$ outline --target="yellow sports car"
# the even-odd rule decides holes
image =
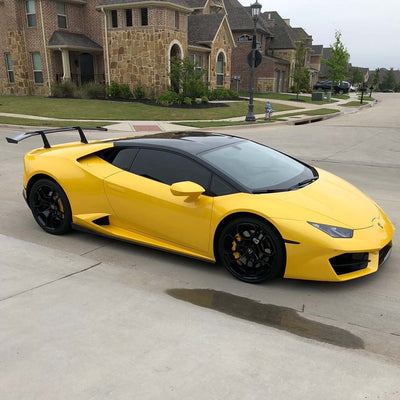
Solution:
[[[349,183],[323,170],[315,168],[270,148],[242,138],[210,133],[165,133],[143,137],[88,141],[81,127],[28,132],[6,140],[12,144],[38,134],[43,138],[44,147],[26,153],[24,161],[24,195],[35,219],[42,229],[53,234],[64,234],[73,227],[210,261],[218,261],[235,277],[246,282],[259,282],[276,277],[330,281],[344,281],[375,272],[390,256],[394,227],[381,209],[369,198]],[[77,130],[80,136],[80,142],[51,146],[48,140],[48,133]]]

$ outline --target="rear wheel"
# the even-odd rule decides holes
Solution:
[[[285,250],[281,239],[275,229],[266,222],[256,218],[250,217],[243,217],[230,221],[222,231],[219,239],[218,248],[219,259],[224,267],[235,277],[240,280],[250,283],[257,283],[272,279],[280,275],[284,269],[285,259]]]
[[[49,233],[57,235],[64,234],[71,230],[72,215],[70,205],[67,197],[60,185],[49,179],[41,179],[33,184],[30,192],[28,201],[33,215],[36,221],[42,229]]]

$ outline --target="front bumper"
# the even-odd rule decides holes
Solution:
[[[390,257],[394,227],[383,213],[378,221],[371,227],[354,231],[353,239],[336,239],[316,229],[304,222],[292,221],[285,225],[283,237],[294,242],[286,242],[287,262],[284,277],[288,278],[327,281],[344,281],[356,278],[376,272],[381,265]]]

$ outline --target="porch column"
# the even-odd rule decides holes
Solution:
[[[66,49],[60,49],[61,51],[62,56],[63,72],[63,81],[66,80],[71,80],[71,74],[69,56],[69,51]]]

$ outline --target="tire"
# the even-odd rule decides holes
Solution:
[[[282,275],[284,270],[286,259],[286,255],[284,245],[279,235],[271,225],[260,219],[253,217],[240,217],[229,222],[223,229],[218,240],[218,254],[220,263],[236,278],[245,282],[252,283],[259,283]]]
[[[28,203],[34,217],[39,226],[45,231],[51,234],[58,235],[65,234],[71,230],[72,216],[70,205],[67,197],[60,185],[49,179],[41,179],[34,183],[30,191]]]

